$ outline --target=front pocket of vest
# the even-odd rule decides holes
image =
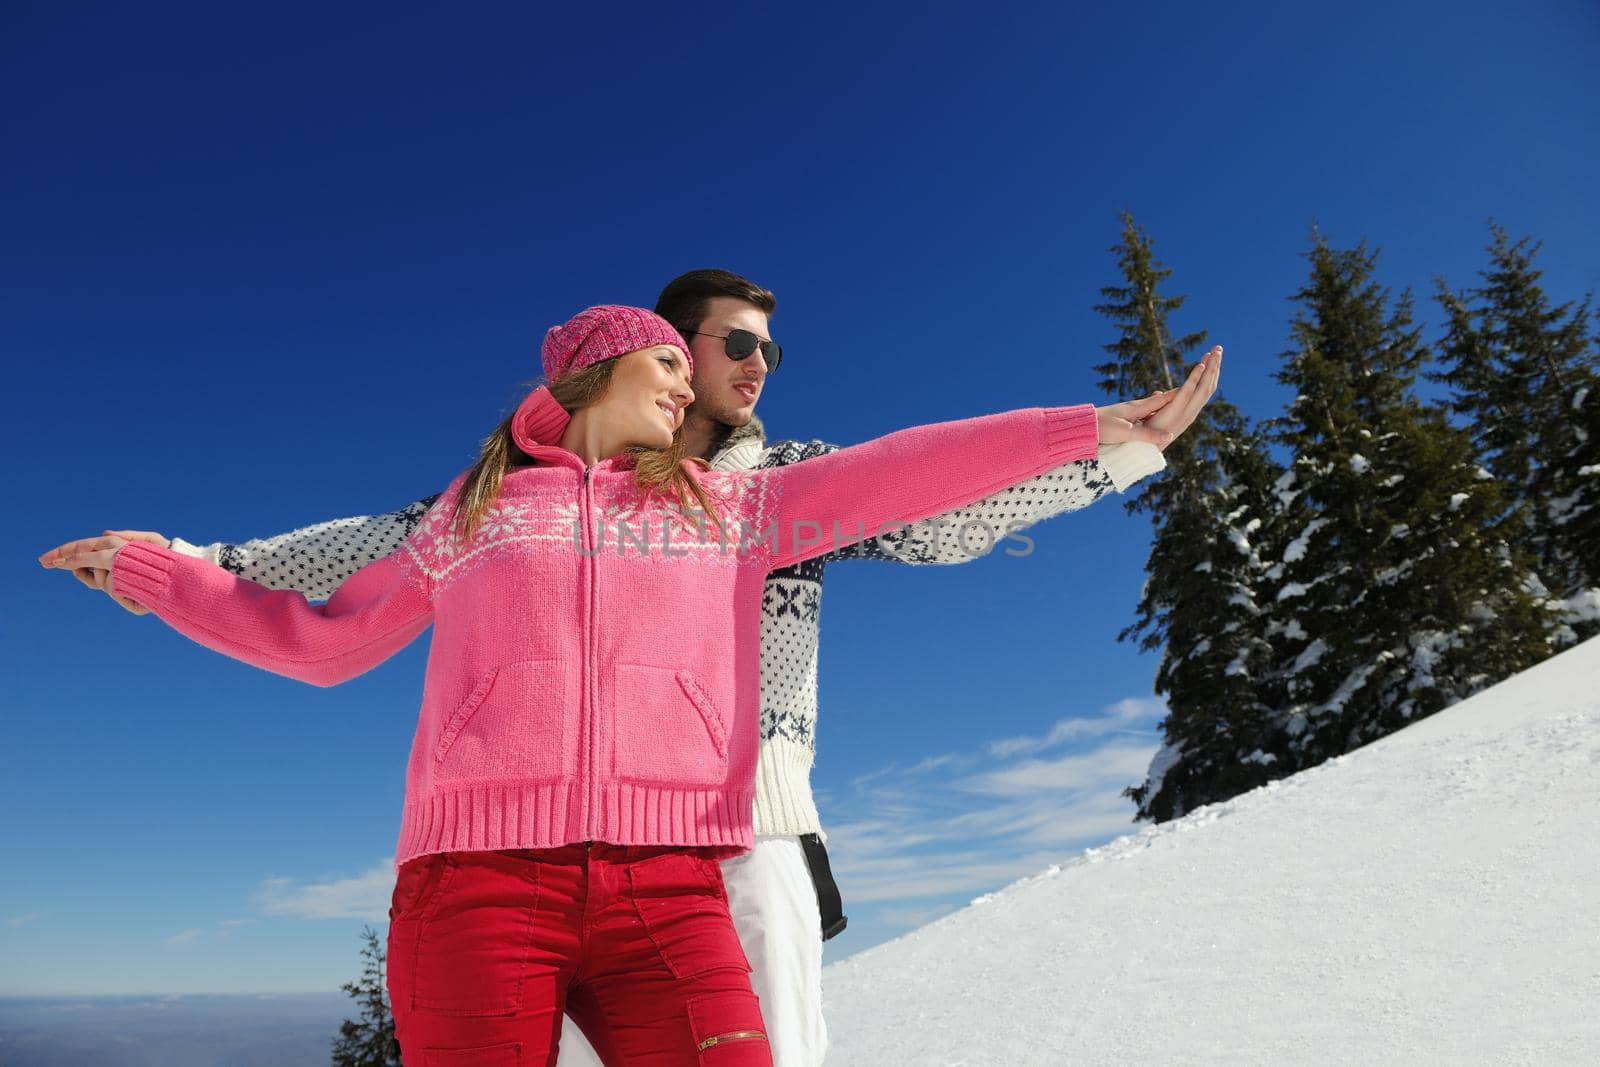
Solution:
[[[631,781],[684,786],[722,786],[727,779],[728,744],[724,717],[691,672],[676,668],[627,663],[617,665],[611,703],[612,714],[613,772],[616,777]]]
[[[486,673],[460,702],[444,726],[435,745],[435,779],[441,782],[466,779],[548,781],[574,775],[576,759],[573,724],[572,672],[565,663],[555,660],[526,660],[502,665]]]

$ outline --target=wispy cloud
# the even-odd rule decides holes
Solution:
[[[1016,764],[966,778],[958,785],[971,792],[1006,797],[1034,797],[1044,794],[1075,793],[1094,788],[1115,777],[1125,786],[1137,775],[1142,776],[1148,766],[1154,746],[1148,742],[1132,742],[1119,740],[1102,745],[1088,752],[1051,759],[1027,759]]]
[[[334,878],[326,881],[297,883],[287,878],[268,878],[255,893],[255,902],[266,915],[307,919],[362,919],[375,922],[386,920],[395,880],[392,859],[384,859],[364,873],[353,877]]]
[[[227,940],[235,930],[241,927],[256,924],[259,920],[251,919],[230,919],[218,921],[214,927],[198,927],[186,929],[164,939],[166,945],[177,946],[191,944],[203,940]]]
[[[874,917],[889,926],[910,929],[953,911],[962,895],[984,893],[1039,871],[1080,849],[1132,830],[1133,809],[1121,790],[1142,778],[1159,742],[1154,729],[1167,710],[1160,700],[1139,697],[1122,700],[1092,716],[1061,719],[1039,735],[1007,737],[957,753],[930,756],[910,765],[892,764],[853,779],[845,793],[828,798],[827,807],[850,817],[829,825],[829,851],[848,902],[876,905]]]
[[[1167,712],[1164,702],[1154,697],[1129,697],[1111,706],[1099,717],[1060,719],[1045,735],[1015,737],[992,742],[988,747],[989,756],[1000,759],[1023,754],[1032,754],[1074,740],[1102,736],[1113,731],[1133,728],[1157,721]]]
[[[40,912],[31,912],[26,914],[12,917],[8,917],[5,921],[6,926],[12,928],[16,928],[30,924],[38,921],[44,917],[46,913]]]

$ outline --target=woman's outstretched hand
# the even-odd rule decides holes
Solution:
[[[1214,346],[1191,371],[1179,389],[1159,392],[1143,399],[1096,408],[1099,419],[1099,443],[1110,444],[1137,441],[1153,444],[1164,450],[1193,423],[1215,392],[1219,382],[1222,346]]]
[[[1169,432],[1174,440],[1194,422],[1219,387],[1223,346],[1213,346],[1190,372],[1187,379],[1171,403],[1146,419],[1145,426],[1161,431]]]
[[[69,570],[86,586],[106,592],[118,604],[136,615],[149,614],[149,609],[115,593],[111,580],[111,569],[117,550],[130,541],[142,541],[170,548],[171,541],[161,534],[147,531],[108,531],[101,536],[71,541],[51,549],[37,558],[42,567]]]

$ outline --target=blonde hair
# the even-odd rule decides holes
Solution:
[[[480,528],[486,511],[498,500],[506,471],[535,462],[516,443],[512,428],[514,414],[503,420],[482,443],[479,457],[467,477],[454,507],[453,525],[461,541],[469,541]],[[692,472],[710,468],[700,457],[686,457],[681,424],[667,449],[653,449],[638,447],[627,449],[636,457],[635,482],[646,495],[665,490],[680,507],[690,508],[692,501],[723,530],[722,520],[708,494]],[[569,375],[549,385],[552,397],[571,414],[599,401],[609,389],[617,360],[611,358]]]

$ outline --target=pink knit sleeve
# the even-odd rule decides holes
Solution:
[[[1069,407],[1025,409],[996,415],[911,428],[804,462],[759,471],[777,491],[774,567],[820,555],[901,524],[913,523],[966,505],[1067,462],[1095,458],[1098,451],[1098,421],[1092,404]]]
[[[401,552],[363,567],[340,585],[326,604],[312,606],[300,592],[274,590],[239,577],[211,563],[142,542],[130,542],[115,555],[111,574],[114,591],[147,607],[175,629],[208,648],[275,673],[325,687],[353,678],[387,659],[424,631],[432,620],[432,606],[424,588],[419,589],[403,568]]]

